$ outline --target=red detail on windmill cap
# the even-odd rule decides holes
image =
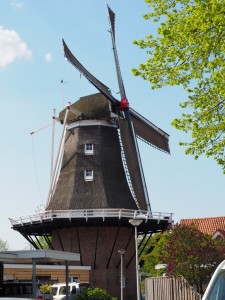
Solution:
[[[125,98],[123,99],[121,99],[120,104],[121,110],[125,110],[125,109],[129,108],[129,103],[127,99]]]

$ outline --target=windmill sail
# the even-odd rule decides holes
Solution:
[[[107,4],[110,27],[110,30],[113,48],[114,57],[116,69],[119,88],[121,97],[121,101],[125,101],[127,103],[127,107],[124,112],[125,116],[127,120],[120,120],[119,122],[121,133],[121,138],[128,168],[130,176],[133,189],[141,209],[147,209],[151,214],[150,204],[143,170],[137,142],[133,124],[130,118],[129,108],[124,86],[121,72],[119,62],[116,46],[115,37],[115,15],[113,11],[112,11]]]
[[[98,89],[110,102],[115,104],[118,103],[119,105],[119,101],[115,99],[109,91],[109,88],[100,81],[93,76],[75,57],[70,50],[64,40],[61,41],[63,41],[64,53],[66,59],[81,73],[86,77],[86,79]]]
[[[169,146],[169,135],[152,123],[138,113],[130,107],[129,110],[131,119],[134,125],[135,132],[138,137],[154,147],[158,148],[160,150],[170,153]],[[106,96],[107,99],[118,106],[120,105],[120,101],[113,97],[113,95],[109,92],[109,88],[96,78],[88,71],[83,66],[72,53],[66,44],[64,40],[63,41],[64,49],[64,53],[66,58],[79,72],[83,74],[85,78],[95,86],[102,94]]]
[[[143,187],[143,185],[142,170],[140,170],[140,165],[139,158],[137,155],[135,140],[134,140],[132,132],[130,129],[130,125],[126,120],[120,119],[119,120],[119,125],[120,129],[123,148],[125,154],[127,167],[128,167],[130,177],[132,185],[132,187],[141,210],[146,210],[151,211],[150,207],[150,203],[145,201],[145,199],[149,196],[145,194],[145,190]]]
[[[122,99],[126,99],[126,95],[124,86],[122,78],[121,70],[120,69],[118,56],[116,47],[115,38],[115,16],[114,12],[110,9],[108,5],[107,4],[108,12],[110,27],[110,31],[112,40],[113,50],[115,62],[117,74],[118,83],[121,97]]]
[[[167,153],[170,153],[169,144],[169,135],[158,127],[148,120],[131,108],[130,109],[130,116],[133,123],[136,136],[148,144],[152,145],[154,147]]]
[[[144,141],[152,145],[157,148],[169,153],[169,146],[168,141],[169,135],[164,132],[132,109],[130,107],[129,112],[130,118],[134,125],[134,129],[137,136]],[[109,6],[107,5],[109,20],[110,26],[110,30],[112,41],[114,56],[117,75],[121,98],[126,100],[126,95],[121,73],[117,51],[116,47],[115,36],[115,13],[111,10]]]
[[[168,141],[169,135],[164,132],[132,109],[128,105],[118,59],[115,41],[115,15],[112,10],[108,7],[110,26],[115,61],[118,81],[121,97],[121,101],[117,100],[110,92],[109,88],[90,73],[78,60],[69,49],[64,40],[63,42],[65,57],[77,70],[85,76],[87,80],[91,83],[109,100],[113,107],[117,112],[123,150],[124,152],[133,190],[139,204],[141,210],[147,210],[151,213],[150,205],[143,171],[142,168],[141,159],[139,153],[136,136],[138,137],[147,143],[161,150],[169,153],[169,148]],[[121,104],[124,99],[128,107],[124,109]]]

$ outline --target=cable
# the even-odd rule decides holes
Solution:
[[[32,136],[32,148],[33,156],[34,166],[36,181],[37,188],[40,199],[42,204],[43,204],[42,196],[41,193],[39,184],[38,180],[37,171],[36,163],[35,154],[34,147],[33,134]]]

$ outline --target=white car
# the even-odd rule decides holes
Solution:
[[[52,290],[53,300],[62,300],[66,299],[66,283],[57,283],[53,285],[52,286]],[[93,288],[93,285],[90,283],[79,283],[73,282],[75,283],[68,283],[68,295],[71,296],[72,296],[79,293],[82,289]]]
[[[52,284],[52,288],[53,300],[58,300],[65,299],[66,293],[66,283],[57,283],[53,285]],[[78,288],[78,284],[76,283],[69,283],[68,286],[68,295],[75,294]]]
[[[203,296],[202,300],[224,300],[225,298],[225,259],[217,268],[214,273],[211,279]]]

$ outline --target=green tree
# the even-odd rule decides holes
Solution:
[[[154,20],[158,25],[157,33],[154,35],[149,35],[144,39],[134,41],[134,44],[139,45],[141,49],[145,49],[148,57],[146,62],[142,64],[137,68],[132,70],[134,75],[139,76],[148,81],[152,84],[152,88],[161,88],[166,85],[181,85],[188,92],[189,98],[179,105],[185,110],[180,119],[175,119],[172,123],[177,129],[186,132],[191,132],[192,137],[190,141],[179,143],[187,148],[184,153],[194,155],[196,160],[200,155],[204,154],[208,157],[213,157],[222,168],[225,174],[225,83],[225,8],[223,0],[145,0],[148,5],[150,12],[144,16],[146,20]]]
[[[0,251],[5,251],[9,250],[9,246],[6,240],[5,242],[4,240],[0,239]]]
[[[45,240],[44,236],[39,236],[37,237],[38,241],[37,243],[36,241],[37,246],[40,248],[44,249],[48,249],[50,248],[49,243],[48,245],[46,238]],[[52,241],[52,237],[48,237],[48,238],[50,241],[50,242]]]
[[[146,272],[150,277],[161,276],[164,272],[165,274],[165,269],[161,269],[157,270],[155,268],[156,265],[161,264],[163,263],[162,258],[162,250],[165,246],[166,242],[167,244],[169,234],[167,230],[163,233],[157,233],[152,236],[149,242],[149,246],[150,250],[152,247],[152,251],[148,254],[142,256],[143,261],[144,259],[144,264],[142,268],[142,271]]]
[[[195,226],[180,226],[176,225],[172,230],[165,245],[161,250],[161,261],[167,265],[166,272],[169,275],[177,276],[181,275],[186,278],[190,284],[196,287],[197,291],[201,294],[203,294],[204,288],[204,284],[206,284],[217,266],[221,261],[225,259],[225,239],[212,239],[211,235],[204,234],[198,230]]]

